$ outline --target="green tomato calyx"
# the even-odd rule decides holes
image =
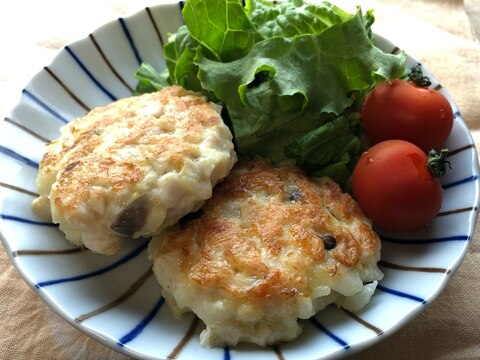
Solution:
[[[422,67],[423,66],[419,63],[418,63],[412,67],[408,76],[410,81],[419,87],[423,87],[425,88],[430,86],[431,82],[429,78],[423,74]]]
[[[450,170],[451,168],[450,162],[446,160],[448,153],[448,149],[442,149],[439,154],[435,150],[431,149],[428,155],[427,166],[430,172],[435,178],[439,178],[443,176],[446,172],[446,166],[447,164]]]

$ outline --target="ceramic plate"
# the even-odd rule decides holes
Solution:
[[[429,228],[413,233],[396,234],[382,233],[383,242],[381,268],[385,275],[369,305],[356,314],[331,306],[309,320],[303,321],[304,331],[300,338],[288,344],[265,348],[246,346],[208,349],[200,346],[198,336],[204,325],[190,314],[177,321],[165,305],[147,260],[146,241],[131,241],[114,257],[101,256],[70,245],[56,226],[40,221],[31,210],[30,204],[36,195],[36,172],[47,142],[58,137],[61,126],[93,108],[130,95],[136,84],[133,74],[143,60],[163,69],[162,43],[182,24],[181,11],[182,3],[172,3],[145,9],[134,15],[108,23],[81,40],[65,47],[51,63],[39,72],[24,88],[20,101],[4,121],[0,137],[0,226],[2,239],[13,263],[26,281],[40,297],[66,320],[101,343],[130,356],[154,359],[318,359],[347,356],[384,338],[404,325],[436,298],[460,264],[470,243],[476,221],[479,196],[478,163],[474,143],[457,107],[442,86],[433,78],[433,86],[449,98],[455,113],[454,127],[446,146],[451,150],[449,158],[452,168],[443,178],[444,198],[442,209]],[[385,51],[394,53],[400,50],[383,38],[377,37],[377,44]],[[414,58],[408,58],[409,66],[415,63]]]

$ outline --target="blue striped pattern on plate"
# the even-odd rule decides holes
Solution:
[[[29,285],[60,315],[75,326],[106,345],[132,356],[154,359],[251,359],[318,359],[334,356],[346,356],[380,340],[382,334],[393,332],[415,316],[438,295],[461,262],[469,245],[477,217],[479,196],[478,162],[474,143],[457,107],[446,91],[433,77],[433,87],[448,97],[454,109],[455,119],[453,131],[446,145],[451,151],[449,157],[452,168],[443,179],[444,197],[443,206],[434,223],[427,228],[414,233],[397,234],[382,232],[383,245],[381,267],[385,275],[369,305],[357,314],[332,306],[304,323],[304,334],[295,342],[263,349],[242,345],[237,348],[207,349],[200,347],[198,339],[202,324],[194,315],[187,315],[181,320],[174,319],[165,305],[145,253],[148,239],[130,240],[118,255],[111,257],[101,256],[69,245],[55,225],[40,221],[30,209],[31,202],[36,195],[35,177],[45,143],[59,136],[59,127],[93,108],[130,95],[136,84],[133,74],[143,60],[161,69],[165,66],[161,48],[170,32],[174,32],[182,23],[180,2],[148,8],[132,16],[114,21],[93,32],[86,38],[65,47],[50,64],[42,69],[23,90],[21,100],[4,121],[0,142],[0,184],[1,194],[0,221],[1,236],[12,261]],[[397,53],[399,48],[377,35],[377,44],[385,51]],[[409,56],[409,66],[417,61]]]

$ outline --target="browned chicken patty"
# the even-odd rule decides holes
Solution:
[[[173,86],[154,93],[126,98],[93,110],[83,117],[75,120],[62,128],[60,138],[48,144],[39,171],[37,182],[40,197],[34,201],[33,207],[36,212],[58,224],[68,240],[102,254],[114,254],[119,250],[125,237],[135,238],[153,235],[163,228],[176,222],[184,215],[199,208],[205,200],[211,197],[213,186],[228,174],[236,160],[231,134],[220,115],[220,107],[210,102],[204,97],[177,86]]]
[[[380,256],[380,240],[354,200],[329,178],[309,179],[296,167],[275,168],[262,161],[238,164],[226,179],[215,188],[213,197],[196,213],[183,218],[177,225],[166,230],[152,240],[149,251],[154,264],[153,269],[167,302],[176,315],[192,310],[207,326],[201,335],[201,343],[208,346],[229,345],[245,342],[266,345],[293,339],[301,333],[301,327],[297,320],[308,318],[331,303],[355,311],[367,304],[379,280],[383,275],[376,266]]]

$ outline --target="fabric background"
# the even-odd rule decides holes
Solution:
[[[333,2],[347,9],[354,9],[358,3],[365,9],[375,8],[376,21],[373,29],[425,64],[455,99],[479,148],[480,141],[480,0],[404,0],[364,1],[338,0]],[[121,16],[129,15],[147,6],[155,5],[160,1],[136,0],[90,0],[78,1],[42,0],[0,1],[0,116],[4,118],[18,101],[22,89],[32,76],[51,61],[57,52],[68,43],[84,37],[100,25]],[[372,347],[351,357],[353,359],[480,359],[480,232],[478,228],[465,260],[439,297],[420,315],[403,328]],[[4,251],[0,248],[0,359],[126,359],[126,357],[96,342],[67,323],[42,302],[26,284],[11,264]]]

